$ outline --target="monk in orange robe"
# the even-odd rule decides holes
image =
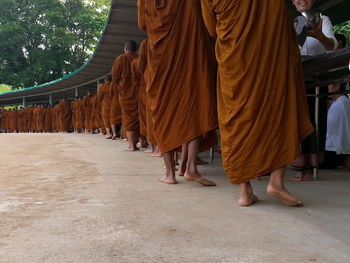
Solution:
[[[83,98],[79,98],[77,102],[77,108],[76,123],[78,131],[79,132],[84,132],[85,130],[85,105],[84,107],[85,102],[84,102]]]
[[[267,189],[268,193],[278,198],[288,206],[301,206],[302,202],[289,193],[285,188],[283,178],[286,165],[295,159],[299,154],[301,141],[313,131],[307,112],[306,97],[299,51],[291,18],[288,11],[286,2],[279,0],[246,0],[242,1],[220,0],[202,0],[203,14],[207,27],[211,35],[217,38],[216,47],[216,55],[219,66],[218,93],[218,107],[219,123],[222,141],[222,154],[224,168],[231,182],[240,185],[240,196],[238,203],[243,206],[249,206],[257,200],[249,181],[266,173],[271,175]]]
[[[1,106],[0,109],[0,132],[4,132],[5,128],[4,119],[4,110]]]
[[[125,131],[128,142],[128,146],[127,151],[133,151],[138,150],[137,145],[138,138],[139,132],[138,109],[138,96],[139,92],[138,88],[137,83],[132,77],[132,67],[131,65],[132,61],[138,57],[137,52],[137,45],[135,41],[130,40],[125,43],[124,52],[125,54],[118,56],[115,60],[112,69],[112,78],[114,83],[118,86],[119,98],[122,114],[122,121],[123,127]]]
[[[75,98],[71,103],[72,118],[73,132],[73,133],[77,133],[76,122],[76,116],[77,112],[76,111],[77,107],[77,103],[78,97],[75,97]]]
[[[59,128],[61,132],[69,132],[71,125],[71,109],[70,104],[65,98],[60,102],[58,114],[59,118]]]
[[[99,99],[97,95],[94,95],[92,99],[93,109],[94,123],[94,127],[99,130],[100,135],[103,135],[104,132],[103,131],[104,127],[101,114],[101,107]],[[98,89],[100,89],[99,87]]]
[[[39,127],[38,127],[40,132],[44,132],[45,128],[45,110],[43,105],[40,105],[39,110],[39,122],[38,120]]]
[[[91,118],[92,110],[92,106],[91,102],[92,96],[89,90],[83,100],[84,114],[84,119],[85,133],[92,133],[92,116]]]
[[[33,106],[31,105],[28,109],[28,115],[27,128],[29,132],[33,132]]]
[[[114,82],[110,85],[111,109],[110,116],[110,120],[112,131],[112,140],[114,140],[118,137],[120,136],[122,121],[122,114],[120,105],[119,100],[118,84]]]
[[[45,126],[44,128],[45,132],[52,132],[52,110],[50,106],[48,106],[44,109],[45,117]]]
[[[138,4],[139,16],[139,26],[147,32],[150,46],[148,54],[148,68],[146,77],[147,87],[147,97],[154,124],[153,129],[154,136],[165,161],[166,171],[165,177],[158,180],[165,183],[172,184],[177,183],[175,179],[174,162],[174,150],[180,147],[184,144],[188,144],[188,160],[186,166],[185,179],[198,182],[204,185],[212,186],[216,184],[203,178],[202,178],[197,169],[196,161],[202,136],[208,138],[207,134],[211,131],[216,129],[217,125],[215,91],[215,73],[212,69],[210,50],[212,48],[209,36],[205,28],[201,15],[200,0],[189,1],[183,0],[151,1],[139,0]]]
[[[136,145],[138,140],[139,134],[138,109],[138,87],[137,82],[132,74],[132,61],[138,57],[137,52],[137,45],[135,41],[130,40],[125,43],[124,54],[116,58],[113,65],[112,70],[113,82],[118,85],[119,101],[121,106],[122,114],[123,135],[127,140],[129,144],[128,148],[124,149],[127,151],[133,151],[138,150]]]
[[[144,74],[146,70],[147,62],[148,44],[148,40],[146,39],[141,42],[138,63],[139,78],[140,83],[139,92],[138,111],[139,115],[140,131],[140,135],[146,137],[147,137],[147,132],[146,111],[146,84],[144,76]]]
[[[159,148],[157,147],[155,139],[153,133],[153,122],[150,109],[147,103],[147,97],[146,90],[147,84],[145,78],[148,60],[148,57],[147,57],[149,45],[148,44],[148,39],[142,41],[140,46],[139,59],[140,82],[139,101],[139,113],[140,131],[141,135],[147,136],[148,148],[145,152],[148,153],[152,153],[148,156],[153,157],[162,157],[162,155],[159,151]]]
[[[110,90],[111,80],[109,76],[104,79],[104,83],[99,86],[98,95],[99,100],[101,105],[101,114],[104,125],[105,128],[107,133],[106,135],[106,139],[110,139],[112,138],[111,129],[110,117],[111,107],[111,99]]]
[[[93,125],[92,124],[93,129],[93,133],[98,127],[96,125],[96,97],[97,96],[93,95],[91,100],[92,108],[92,112],[91,116]]]
[[[137,96],[138,96],[137,104],[138,108],[138,114],[137,118],[138,122],[138,128],[137,132],[139,136],[140,143],[140,147],[142,148],[146,148],[148,147],[146,135],[146,125],[147,124],[143,123],[143,134],[141,134],[140,124],[139,120],[140,116],[140,111],[142,111],[142,105],[140,105],[140,90],[141,74],[139,64],[139,58],[137,58],[132,61],[131,66],[131,71],[133,86],[135,86],[135,90],[138,90]]]

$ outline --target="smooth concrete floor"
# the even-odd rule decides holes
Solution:
[[[301,208],[288,208],[265,194],[267,179],[253,181],[253,186],[261,201],[251,207],[245,208],[237,206],[238,187],[229,183],[217,156],[214,164],[198,167],[203,175],[217,183],[217,187],[207,188],[179,178],[179,185],[167,185],[157,182],[157,178],[164,172],[162,160],[158,158],[151,158],[142,152],[122,152],[126,145],[125,141],[109,141],[98,135],[64,134],[0,134],[0,263],[33,262],[80,262],[84,263],[125,262],[173,262],[186,263],[209,262],[265,262],[270,263],[299,262],[350,263],[350,172],[343,170],[321,171],[319,182],[297,182],[290,180],[293,171],[287,172],[287,187],[307,204]],[[202,153],[202,158],[209,159],[209,153]]]

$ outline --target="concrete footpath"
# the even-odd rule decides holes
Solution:
[[[295,172],[288,171],[287,188],[305,202],[305,208],[288,208],[265,194],[267,179],[253,181],[253,185],[261,201],[248,209],[237,206],[238,188],[228,182],[221,166],[219,156],[213,165],[199,166],[203,175],[217,183],[217,187],[207,188],[192,182],[186,182],[180,177],[178,185],[166,185],[157,182],[157,178],[164,172],[162,159],[151,158],[142,152],[122,152],[127,143],[120,141],[109,141],[98,135],[56,134],[0,134],[0,263],[35,262],[79,262],[83,263],[128,262],[132,263],[153,262],[189,263],[234,262],[265,262],[269,263],[296,262],[350,263],[350,172],[342,170],[321,171],[320,182],[295,182],[289,179]],[[203,159],[209,159],[208,153],[203,153]]]

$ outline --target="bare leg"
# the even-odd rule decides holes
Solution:
[[[199,173],[197,169],[197,165],[196,163],[198,155],[199,149],[200,138],[198,137],[188,143],[188,156],[186,170],[184,177],[187,181],[194,181],[199,183],[205,186],[215,186],[217,185],[213,182],[202,177]]]
[[[110,139],[115,140],[116,140],[117,136],[116,131],[116,125],[111,125],[112,131],[112,138]]]
[[[255,195],[254,195],[252,187],[249,181],[248,182],[242,183],[239,185],[240,191],[240,196],[238,202],[239,205],[242,206],[249,206],[255,203],[258,199]]]
[[[127,151],[134,151],[139,150],[136,145],[137,145],[137,139],[136,132],[132,131],[126,131],[126,134],[128,142],[128,148],[124,150]]]
[[[287,191],[287,190],[284,185],[284,177],[285,167],[283,167],[272,172],[271,174],[269,183],[267,188],[267,192],[268,194],[277,198],[286,205],[289,206],[303,206],[303,203]]]
[[[144,136],[140,136],[140,147],[143,148],[147,148],[148,147],[147,138]]]
[[[106,128],[107,135],[106,135],[105,139],[111,139],[112,137],[111,133],[111,129],[110,128]]]
[[[180,162],[179,167],[179,171],[178,175],[180,176],[184,176],[186,171],[188,158],[188,143],[182,145],[182,153]]]
[[[156,144],[155,149],[153,153],[148,156],[150,157],[162,157],[163,156],[161,152],[160,152],[158,147]]]
[[[143,152],[148,153],[153,153],[155,149],[155,145],[150,143],[149,141],[148,144],[148,148]]]
[[[175,178],[174,161],[174,152],[172,151],[163,154],[166,171],[164,177],[158,179],[160,182],[168,184],[177,184],[177,182]]]

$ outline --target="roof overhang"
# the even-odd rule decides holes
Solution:
[[[137,0],[113,0],[107,21],[101,37],[93,55],[91,59],[82,66],[73,72],[59,79],[33,87],[0,94],[0,105],[10,105],[21,104],[24,97],[27,103],[38,103],[46,100],[46,104],[49,100],[49,95],[52,94],[53,100],[56,101],[65,97],[70,98],[74,98],[75,94],[75,88],[86,91],[88,90],[96,92],[97,82],[100,79],[109,74],[115,58],[123,52],[125,41],[131,39],[140,42],[146,38],[146,34],[138,28],[137,19]]]

